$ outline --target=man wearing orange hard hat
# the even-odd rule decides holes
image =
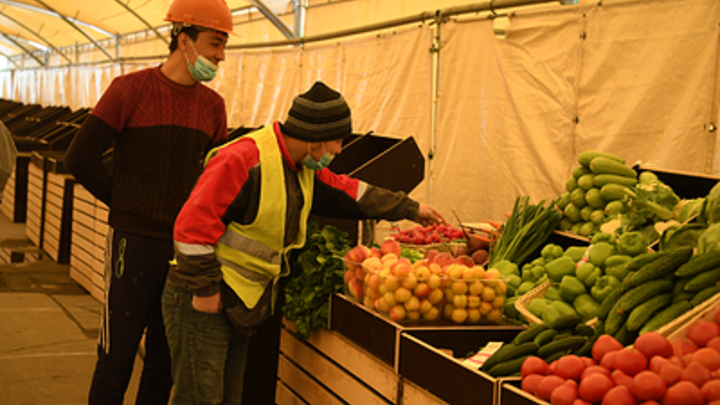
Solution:
[[[220,95],[200,82],[213,79],[219,63],[225,59],[225,46],[233,27],[231,12],[224,0],[173,0],[165,20],[172,23],[170,55],[162,65],[119,76],[114,79],[76,135],[65,156],[65,166],[86,189],[109,207],[109,232],[105,256],[105,299],[97,351],[97,360],[89,394],[89,404],[122,405],[140,342],[144,332],[146,350],[136,404],[167,404],[172,386],[171,363],[161,310],[161,297],[170,262],[174,256],[173,223],[202,170],[204,154],[227,139],[227,120],[224,100]],[[106,164],[108,152],[112,147],[112,164]]]

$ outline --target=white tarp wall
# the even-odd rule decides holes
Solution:
[[[591,149],[615,152],[631,163],[639,161],[659,168],[706,174],[720,174],[718,131],[710,131],[711,124],[718,124],[717,98],[720,4],[715,0],[678,0],[632,1],[623,0],[572,6],[552,5],[511,14],[505,39],[493,34],[493,21],[484,15],[453,19],[441,24],[438,77],[437,130],[432,130],[433,78],[432,25],[421,25],[386,31],[381,34],[301,47],[228,53],[217,78],[209,84],[226,98],[230,126],[253,127],[284,119],[293,97],[319,78],[342,91],[352,108],[355,132],[401,137],[414,136],[426,158],[426,180],[412,193],[415,198],[435,204],[450,221],[452,209],[465,221],[502,220],[518,196],[529,195],[534,203],[559,197],[581,151]],[[29,103],[91,107],[114,76],[159,63],[149,62],[29,70],[0,74],[0,97]],[[343,21],[342,9],[355,14],[357,1],[334,9],[333,20]]]

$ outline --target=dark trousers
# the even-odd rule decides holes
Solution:
[[[109,240],[112,244],[106,248],[105,288],[106,302],[103,310],[97,360],[89,396],[89,405],[121,405],[131,376],[138,347],[144,331],[146,335],[144,365],[136,401],[137,405],[154,404],[167,404],[172,384],[169,353],[162,316],[161,297],[170,261],[174,257],[173,240],[153,238],[116,231]]]

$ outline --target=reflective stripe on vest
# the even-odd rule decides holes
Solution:
[[[269,282],[280,277],[282,266],[290,249],[303,247],[306,236],[306,226],[312,204],[314,177],[315,171],[305,168],[298,173],[298,181],[304,197],[304,203],[300,215],[298,233],[290,246],[284,248],[284,239],[287,201],[283,159],[272,125],[245,136],[254,139],[259,152],[261,173],[259,206],[255,220],[246,226],[232,221],[227,227],[225,233],[219,240],[215,252],[220,263],[224,281],[232,288],[248,308],[254,308]],[[216,149],[208,156],[215,156]],[[226,147],[232,143],[218,147]]]

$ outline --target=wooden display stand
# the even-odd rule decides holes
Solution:
[[[72,232],[70,254],[70,276],[84,288],[101,303],[105,301],[105,291],[104,270],[106,237],[109,231],[108,220],[108,209],[106,205],[92,196],[86,189],[79,184],[75,184],[73,195],[73,211]]]
[[[16,164],[13,172],[6,185],[4,190],[1,208],[3,213],[14,223],[23,223],[26,221],[27,203],[28,169],[31,155],[29,153],[19,153],[16,159]]]
[[[45,187],[47,170],[45,160],[43,156],[36,152],[32,152],[31,157],[31,162],[28,168],[27,197],[26,236],[36,246],[41,249],[43,248],[44,211],[45,205]]]

